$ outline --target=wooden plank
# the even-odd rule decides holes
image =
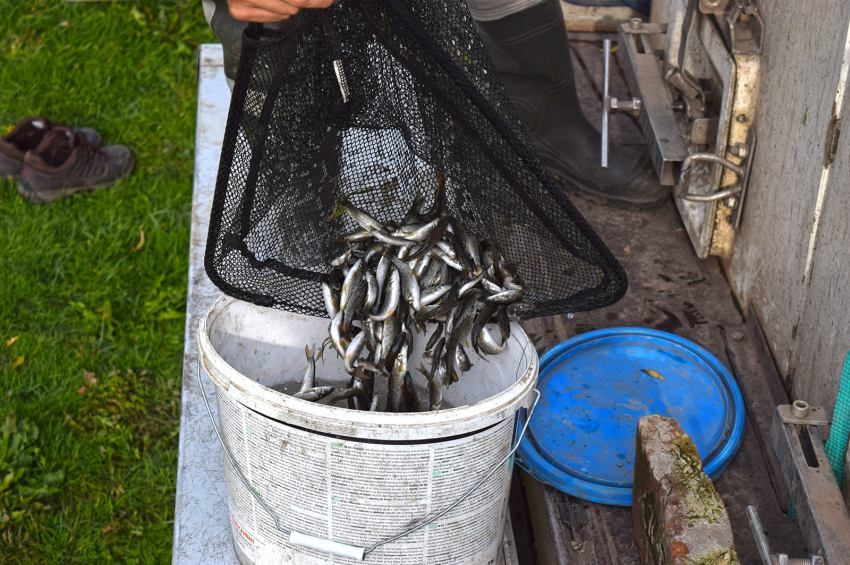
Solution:
[[[832,413],[844,360],[850,347],[850,262],[847,257],[850,252],[850,221],[847,216],[850,209],[850,119],[850,94],[845,90],[841,118],[844,131],[839,140],[834,161],[830,167],[828,182],[824,188],[822,212],[816,237],[811,273],[806,282],[806,296],[798,323],[788,378],[794,398],[804,399],[813,405],[826,407]],[[848,31],[848,58],[850,58],[850,29]]]
[[[760,319],[781,373],[787,375],[791,367],[791,353],[805,293],[803,281],[823,164],[825,142],[830,121],[850,17],[850,3],[843,0],[773,0],[759,3],[765,24],[761,95],[756,120],[759,146],[756,152],[742,222],[729,268],[732,287],[744,304],[752,303]]]

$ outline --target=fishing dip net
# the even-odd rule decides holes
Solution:
[[[253,24],[246,29],[223,145],[211,220],[206,259],[207,274],[225,293],[242,300],[304,314],[327,316],[321,288],[331,272],[330,261],[345,250],[344,236],[361,229],[344,210],[349,203],[387,225],[399,222],[417,200],[432,207],[440,187],[448,211],[470,233],[512,261],[528,288],[511,314],[526,317],[591,310],[616,302],[626,290],[626,277],[620,265],[544,170],[499,81],[464,2],[432,0],[339,0],[331,9],[305,11],[280,30]]]

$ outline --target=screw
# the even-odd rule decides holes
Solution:
[[[639,18],[631,18],[630,21],[630,25],[631,29],[636,30],[640,30],[642,26],[642,20]]]
[[[735,118],[737,122],[741,123],[745,123],[749,120],[746,114],[740,114]]]
[[[726,199],[725,203],[728,208],[733,208],[733,209],[737,206],[738,202],[737,198],[733,196],[731,196]]]
[[[732,145],[731,151],[732,153],[742,159],[745,159],[748,155],[748,147],[744,144],[738,144]]]

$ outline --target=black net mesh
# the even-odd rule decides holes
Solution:
[[[620,265],[546,174],[497,77],[463,1],[425,0],[340,0],[332,9],[304,12],[287,32],[252,25],[246,31],[224,140],[205,263],[209,276],[226,294],[255,303],[313,315],[325,316],[320,284],[327,277],[330,259],[342,251],[341,235],[359,228],[347,215],[335,213],[346,199],[383,222],[401,221],[417,194],[432,203],[440,173],[445,174],[448,208],[471,234],[488,241],[513,262],[529,287],[518,313],[524,317],[589,310],[616,302],[625,291],[626,277]],[[351,94],[345,103],[333,62],[339,59]]]

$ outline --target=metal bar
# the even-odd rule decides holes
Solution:
[[[770,548],[762,525],[756,509],[752,506],[748,504],[746,511],[749,523],[754,536],[759,555],[762,561],[763,565],[772,565]]]
[[[610,70],[611,40],[607,38],[603,40],[603,90],[602,105],[601,128],[601,168],[608,168],[609,146],[609,104]]]

